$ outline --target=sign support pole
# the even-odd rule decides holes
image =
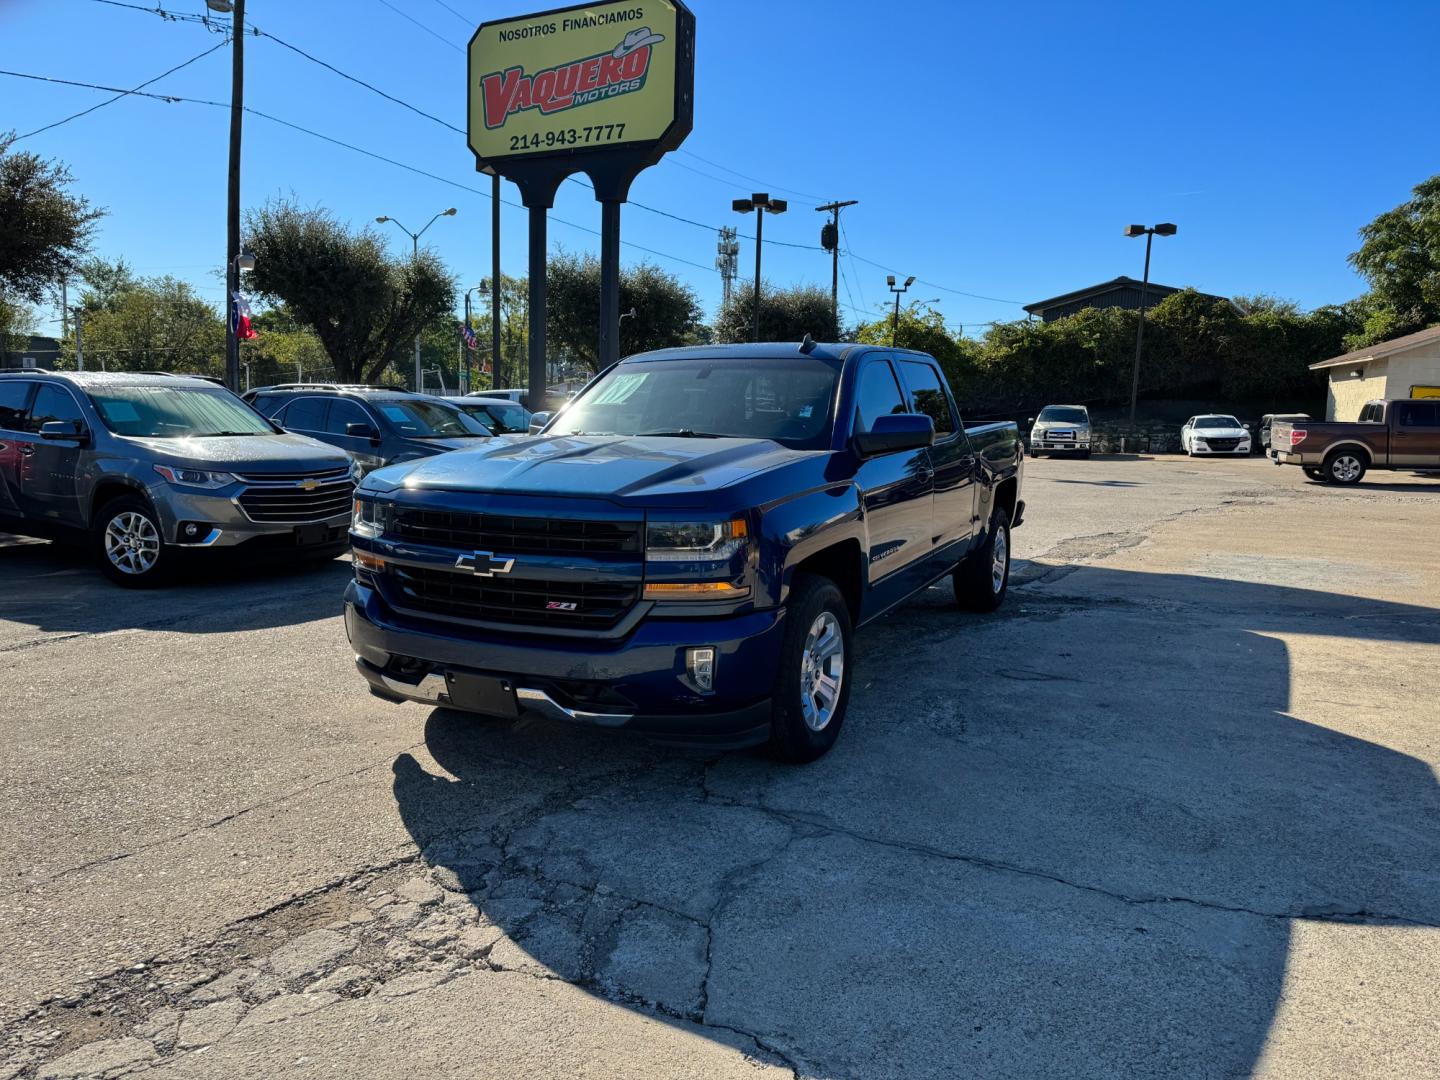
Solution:
[[[619,335],[619,282],[621,201],[616,199],[604,199],[601,204],[602,214],[600,256],[600,299],[599,362],[601,369],[616,363],[620,358]]]
[[[546,344],[547,298],[546,262],[547,254],[547,205],[529,205],[529,336],[528,347],[529,367],[527,407],[533,412],[543,411],[547,379],[546,374],[547,357]]]
[[[501,178],[498,172],[492,175],[492,213],[491,217],[492,233],[491,336],[491,366],[492,388],[498,388],[502,385],[499,380],[501,375],[501,262],[500,239]]]

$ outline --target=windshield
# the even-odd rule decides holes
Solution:
[[[524,433],[528,431],[529,415],[521,404],[497,400],[489,402],[468,402],[458,403],[459,407],[473,418],[497,434]]]
[[[223,389],[206,389],[170,386],[116,386],[88,390],[88,394],[105,425],[119,436],[162,438],[273,435],[275,430],[252,409]]]
[[[375,406],[400,433],[413,439],[489,436],[490,432],[485,426],[456,407],[444,403],[416,400],[376,401]]]
[[[1088,424],[1088,414],[1085,409],[1072,407],[1049,406],[1043,409],[1038,417],[1038,421],[1077,424]]]
[[[1197,418],[1194,426],[1198,428],[1235,428],[1240,426],[1238,421],[1232,416],[1207,416]]]
[[[554,434],[588,434],[712,436],[770,439],[796,449],[817,449],[829,446],[833,397],[840,369],[840,362],[811,357],[765,358],[717,356],[658,361],[624,362],[590,385],[584,395],[557,417],[550,429]]]

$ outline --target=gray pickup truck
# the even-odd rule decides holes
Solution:
[[[206,380],[157,374],[22,372],[0,373],[0,531],[52,539],[78,539],[89,547],[103,573],[117,584],[139,587],[162,583],[184,549],[267,546],[316,555],[339,553],[346,541],[357,471],[343,452],[307,437],[283,432],[227,390]]]

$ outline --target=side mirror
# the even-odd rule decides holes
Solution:
[[[367,423],[347,423],[345,431],[347,437],[367,439],[374,445],[380,442],[379,432],[371,425]]]
[[[1028,417],[1026,421],[1026,426],[1032,426],[1035,422],[1035,417]]]
[[[855,448],[861,457],[870,457],[899,451],[923,448],[933,444],[935,436],[934,422],[929,415],[911,413],[883,415],[877,418],[869,432],[858,432],[853,436]]]
[[[1247,431],[1250,431],[1250,425],[1246,424],[1242,424],[1242,428]]]
[[[549,422],[554,414],[549,411],[539,411],[531,414],[529,421],[528,434],[539,434]]]
[[[49,421],[42,424],[39,433],[43,440],[73,440],[83,445],[89,441],[89,434],[81,421]]]

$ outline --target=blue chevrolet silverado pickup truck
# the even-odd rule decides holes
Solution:
[[[530,712],[585,724],[634,730],[660,741],[734,747],[766,743],[785,761],[811,761],[829,750],[840,733],[854,676],[854,630],[948,574],[962,607],[983,612],[998,608],[1009,584],[1010,532],[1023,519],[1021,444],[1013,422],[965,426],[938,363],[927,354],[865,345],[819,345],[805,343],[683,347],[631,356],[603,372],[539,433],[371,472],[358,489],[351,533],[355,575],[346,592],[345,617],[359,670],[375,694],[508,718]]]

